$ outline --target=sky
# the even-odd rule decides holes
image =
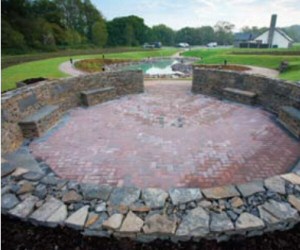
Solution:
[[[245,26],[249,26],[268,27],[270,24],[271,14],[277,14],[277,27],[283,27],[295,24],[300,24],[300,0],[92,0],[93,4],[100,10],[104,17],[109,21],[116,17],[135,15],[144,19],[146,25],[152,27],[153,25],[164,24],[175,30],[178,30],[184,27],[199,27],[207,25],[213,26],[219,21],[227,21],[236,25],[234,31],[238,31]]]

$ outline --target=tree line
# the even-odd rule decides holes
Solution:
[[[92,4],[90,0],[1,0],[1,33],[2,37],[1,42],[3,53],[22,53],[30,51],[52,51],[64,48],[110,47],[121,46],[140,46],[146,43],[160,42],[164,45],[171,46],[181,42],[185,42],[191,45],[204,45],[210,42],[216,42],[221,45],[228,45],[233,43],[234,37],[233,31],[234,25],[228,22],[222,21],[218,22],[214,27],[208,26],[204,26],[196,28],[186,27],[176,31],[163,24],[149,27],[145,24],[143,19],[137,16],[118,17],[110,21],[106,21],[101,12]],[[256,27],[245,27],[244,31],[259,32],[263,30]]]

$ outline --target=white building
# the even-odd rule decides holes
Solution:
[[[293,40],[284,32],[280,29],[276,28],[275,27],[272,41],[272,45],[273,47],[277,46],[279,48],[289,48],[292,46],[293,42]],[[260,43],[264,44],[269,43],[268,41],[270,29],[269,29],[259,36],[255,38],[256,43]]]

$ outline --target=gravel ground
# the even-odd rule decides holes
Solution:
[[[139,244],[129,240],[122,240],[85,237],[78,232],[67,228],[56,228],[56,229],[37,227],[27,224],[2,216],[1,221],[1,249],[6,250],[49,250],[66,250],[70,249],[79,250],[90,250],[94,249],[101,250],[101,249],[110,250],[120,249],[133,250],[141,249],[146,250],[175,250],[188,249],[192,250],[203,249],[215,250],[228,249],[233,250],[254,249],[258,250],[279,249],[286,249],[291,250],[296,249],[300,249],[300,223],[291,230],[283,232],[276,232],[262,236],[220,243],[213,241],[202,241],[198,243],[180,243],[176,244],[169,242],[158,240],[149,244]]]

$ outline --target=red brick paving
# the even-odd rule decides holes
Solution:
[[[44,159],[59,176],[84,182],[99,183],[106,183],[116,186],[160,187],[166,189],[170,187],[209,187],[260,179],[286,172],[296,161],[300,156],[300,144],[274,123],[274,116],[259,108],[250,107],[240,104],[220,101],[213,98],[200,95],[194,95],[190,93],[191,86],[189,82],[172,81],[146,82],[145,94],[133,95],[85,109],[79,108],[70,111],[70,117],[67,123],[56,131],[48,138],[34,141],[30,146],[35,156]]]

